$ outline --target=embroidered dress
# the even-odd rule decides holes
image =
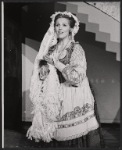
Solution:
[[[80,44],[73,42],[71,42],[70,46],[65,50],[64,54],[59,55],[59,58],[60,62],[66,66],[63,70],[62,73],[58,70],[57,71],[61,85],[63,101],[62,102],[60,115],[57,118],[58,128],[55,132],[54,135],[54,139],[61,141],[69,140],[77,138],[87,134],[89,132],[98,128],[99,126],[94,113],[94,98],[91,92],[91,91],[86,73],[87,65],[84,51]],[[48,54],[51,54],[50,50]],[[52,53],[55,53],[55,49],[53,52]]]

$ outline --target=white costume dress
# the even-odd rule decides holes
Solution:
[[[78,32],[79,27],[79,23],[78,19],[74,15],[69,12],[56,12],[52,17],[52,21],[48,30],[45,35],[43,39],[38,53],[35,60],[33,73],[31,78],[30,91],[30,99],[33,104],[33,119],[31,127],[27,130],[27,137],[32,140],[33,139],[38,142],[38,141],[42,140],[49,143],[52,139],[56,139],[58,141],[65,141],[75,139],[83,136],[99,127],[99,123],[98,123],[95,115],[94,106],[94,98],[91,91],[86,73],[87,65],[84,51],[80,44],[75,42],[73,39],[75,34]],[[72,32],[72,39],[65,49],[58,55],[57,46],[57,37],[55,36],[54,25],[54,20],[57,14],[67,15],[70,17],[72,16],[76,22]],[[48,64],[46,61],[46,65],[42,63],[44,55],[49,55],[49,57],[52,57],[54,61],[54,65]],[[43,76],[41,72],[46,67],[47,73]],[[41,75],[42,78],[38,77]]]
[[[60,84],[61,82],[62,95],[61,110],[59,116],[57,116],[58,129],[54,132],[54,139],[61,141],[69,140],[77,138],[87,134],[90,131],[97,129],[99,126],[94,113],[94,98],[91,92],[87,76],[86,75],[87,65],[84,51],[80,44],[75,42],[71,42],[68,48],[63,51],[59,56],[59,65],[56,66],[58,70],[57,71],[59,76]],[[51,53],[53,54],[56,52],[55,47]],[[64,65],[62,70],[60,66]]]

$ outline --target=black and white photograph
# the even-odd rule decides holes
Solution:
[[[2,45],[3,81],[2,118],[2,148],[51,148],[55,149],[59,148],[64,149],[70,148],[81,149],[85,148],[100,149],[98,148],[107,149],[120,149],[120,63],[121,59],[120,46],[120,1],[108,1],[104,2],[100,1],[43,1],[39,1],[1,2]]]

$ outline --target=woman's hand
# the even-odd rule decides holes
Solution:
[[[42,58],[49,63],[49,64],[54,65],[53,59],[52,59],[47,55],[46,55]]]
[[[46,78],[49,73],[49,66],[47,65],[43,65],[39,70],[39,79],[42,80],[46,79]]]

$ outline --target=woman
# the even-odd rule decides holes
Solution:
[[[88,79],[86,74],[87,66],[84,50],[78,42],[75,42],[74,37],[79,29],[79,23],[78,18],[69,12],[64,12],[57,12],[51,16],[52,21],[48,30],[41,44],[39,52],[35,60],[33,73],[31,81],[30,92],[30,98],[34,105],[34,109],[33,113],[34,115],[32,125],[29,129],[27,133],[28,138],[30,139],[34,138],[37,142],[38,141],[42,140],[46,142],[50,142],[53,138],[57,141],[61,141],[63,142],[58,142],[60,146],[62,144],[69,147],[76,146],[84,147],[95,146],[100,146],[100,138],[98,130],[100,126],[96,118],[94,107],[94,103],[95,101],[90,88]],[[90,140],[95,138],[95,140],[93,141]],[[91,136],[92,133],[92,138],[90,138]]]

